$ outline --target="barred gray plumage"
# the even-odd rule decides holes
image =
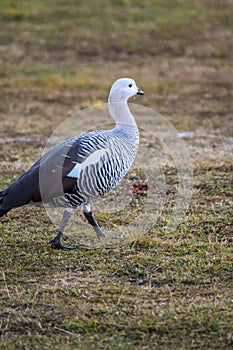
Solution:
[[[0,217],[7,213],[12,208],[24,205],[29,202],[42,203],[46,206],[56,206],[65,208],[61,225],[56,236],[51,242],[53,247],[60,249],[72,249],[76,247],[62,245],[61,239],[63,232],[72,213],[81,208],[88,221],[92,226],[98,237],[105,237],[105,235],[95,220],[90,208],[90,206],[94,199],[102,196],[113,189],[123,178],[131,166],[137,153],[139,141],[139,135],[136,123],[128,107],[127,102],[128,98],[136,94],[143,94],[132,79],[125,78],[116,80],[111,89],[109,96],[109,111],[116,124],[114,128],[110,130],[101,130],[95,131],[76,137],[70,139],[56,146],[44,155],[23,175],[4,191],[0,192]]]
[[[97,150],[106,149],[106,152],[97,163],[88,165],[82,172],[77,180],[77,189],[74,194],[64,193],[64,195],[54,198],[48,204],[52,206],[61,206],[66,208],[68,207],[76,209],[81,205],[85,203],[90,203],[92,199],[103,195],[112,190],[123,178],[131,166],[134,159],[137,153],[139,138],[137,126],[123,124],[111,130],[103,130],[90,133],[81,137],[80,140],[80,148],[83,158]],[[76,137],[73,141],[74,143],[77,141]],[[69,144],[71,144],[72,140],[69,140]]]

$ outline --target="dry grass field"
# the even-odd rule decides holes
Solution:
[[[54,349],[123,349],[233,349],[232,305],[232,230],[233,137],[232,128],[232,1],[222,0],[189,1],[129,0],[92,1],[56,0],[1,0],[0,8],[0,191],[6,187],[32,165],[42,153],[48,138],[56,127],[71,114],[87,107],[107,101],[109,87],[118,77],[131,76],[145,92],[144,97],[133,101],[158,112],[168,119],[179,132],[192,132],[192,136],[184,139],[192,164],[194,174],[193,193],[188,210],[180,225],[172,233],[163,228],[172,207],[167,206],[147,234],[125,245],[106,248],[92,248],[82,245],[75,251],[54,251],[48,243],[55,233],[55,227],[42,208],[26,207],[14,209],[0,220],[0,348],[5,350]],[[163,169],[166,180],[168,202],[173,203],[176,197],[176,169],[167,163]],[[82,127],[87,130],[96,125],[81,119]],[[108,225],[108,217],[101,216],[102,224]],[[77,235],[82,234],[77,226]]]

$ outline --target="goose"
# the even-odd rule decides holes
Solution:
[[[94,230],[99,239],[106,236],[96,221],[91,210],[91,204],[95,199],[104,195],[113,189],[124,177],[130,168],[136,156],[139,144],[139,133],[137,125],[127,103],[129,98],[135,95],[144,95],[143,91],[137,87],[135,81],[129,78],[121,78],[114,82],[110,90],[108,101],[109,114],[115,122],[114,128],[107,130],[98,130],[82,134],[71,138],[55,146],[46,153],[27,171],[7,188],[0,192],[0,218],[13,208],[23,206],[29,203],[51,207],[59,207],[64,208],[63,217],[55,238],[50,241],[52,247],[58,249],[76,249],[77,246],[66,245],[62,243],[62,236],[72,214],[79,209],[83,211],[85,217]]]

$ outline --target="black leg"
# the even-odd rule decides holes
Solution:
[[[91,211],[87,212],[84,211],[84,215],[88,221],[91,225],[97,227],[98,225],[96,221],[92,212]]]
[[[50,241],[52,248],[59,249],[65,249],[69,250],[76,249],[79,247],[67,245],[63,245],[61,241],[62,240],[62,236],[66,226],[72,214],[73,213],[65,209],[62,220],[60,227],[60,229],[58,232],[56,236],[53,240]]]
[[[96,234],[99,239],[102,237],[106,237],[106,236],[99,226],[94,217],[92,212],[91,211],[85,212],[87,211],[84,211],[84,215],[88,221],[89,223],[93,228]]]

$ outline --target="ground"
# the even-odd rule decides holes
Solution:
[[[158,112],[171,122],[178,132],[191,132],[183,139],[189,153],[193,171],[193,193],[185,217],[174,231],[166,230],[165,225],[176,196],[177,175],[175,167],[168,162],[162,165],[168,191],[164,194],[171,205],[161,211],[160,216],[147,233],[125,245],[105,248],[86,247],[82,245],[75,251],[59,251],[51,249],[48,243],[55,233],[55,227],[42,208],[26,207],[15,209],[0,220],[1,236],[0,313],[1,349],[231,349],[233,340],[232,315],[232,147],[233,143],[232,126],[232,6],[231,1],[137,1],[126,0],[89,2],[82,0],[77,3],[71,0],[27,1],[3,0],[0,5],[1,26],[0,41],[0,116],[1,120],[0,159],[0,189],[4,189],[24,172],[41,155],[48,137],[66,117],[86,107],[106,102],[110,86],[118,77],[131,76],[146,93],[142,99],[133,101]],[[86,130],[94,127],[93,121],[81,120],[82,127]],[[142,137],[145,147],[154,148],[153,143]],[[107,226],[109,217],[103,215],[98,218]],[[77,226],[77,235],[82,233]]]

